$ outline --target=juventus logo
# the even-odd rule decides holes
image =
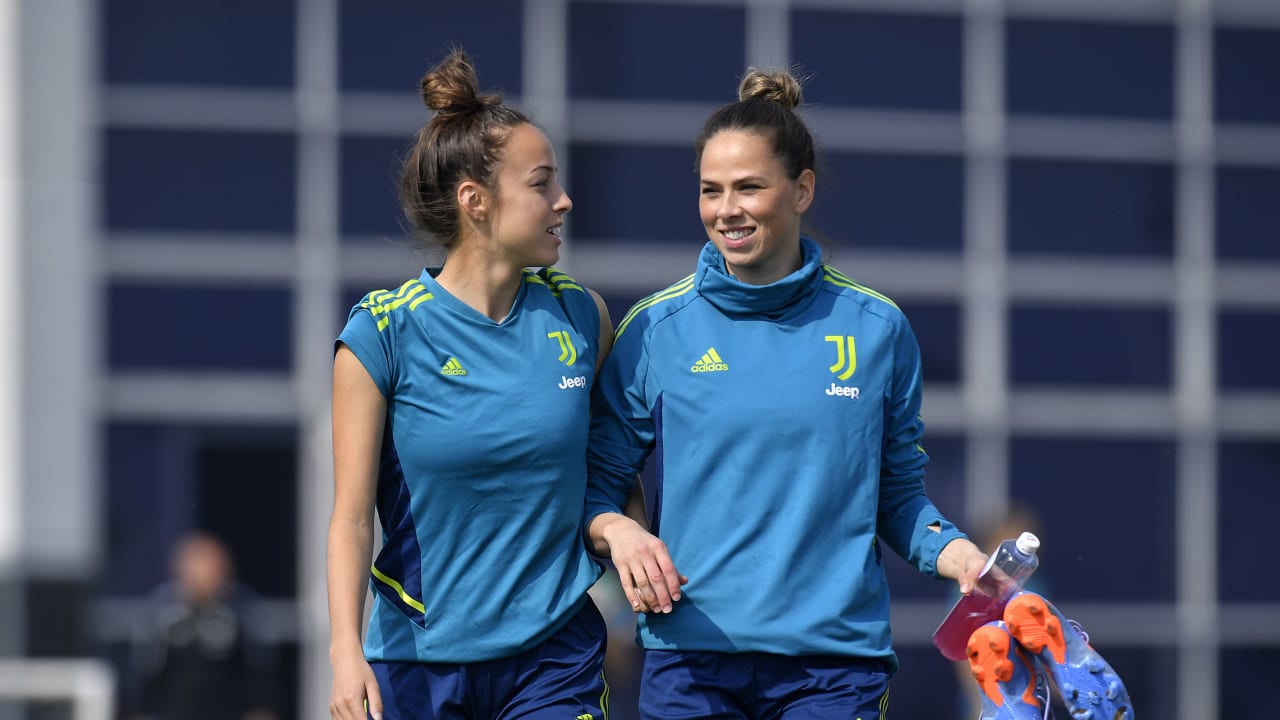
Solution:
[[[854,374],[856,367],[856,360],[855,337],[849,336],[828,335],[824,338],[826,342],[835,343],[837,351],[837,362],[829,367],[831,373],[836,373],[839,380],[843,381],[847,380]]]
[[[562,330],[548,333],[547,337],[558,340],[561,352],[558,360],[568,366],[574,365],[577,358],[577,354],[570,336],[568,332]]]

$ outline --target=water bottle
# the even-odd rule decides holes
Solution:
[[[1018,538],[1004,540],[990,557],[970,594],[959,599],[934,633],[933,642],[945,658],[955,661],[965,660],[967,653],[966,647],[971,633],[991,621],[1001,619],[1005,605],[1012,595],[1021,589],[1023,583],[1038,567],[1039,560],[1037,554],[1040,544],[1038,537],[1030,532],[1023,532]]]

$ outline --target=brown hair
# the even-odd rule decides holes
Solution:
[[[460,235],[456,191],[461,181],[470,180],[490,189],[493,172],[512,128],[530,121],[520,112],[504,104],[500,94],[480,94],[478,78],[470,59],[464,51],[455,49],[421,79],[421,92],[424,103],[434,114],[418,131],[415,142],[405,157],[400,180],[399,195],[403,210],[412,228],[438,242],[447,251],[457,245]]]
[[[738,90],[739,101],[719,107],[708,119],[695,142],[695,172],[699,167],[706,142],[720,132],[731,131],[746,131],[758,133],[769,142],[775,155],[782,163],[790,178],[794,180],[805,170],[815,170],[815,147],[811,134],[803,121],[794,110],[803,100],[801,81],[788,70],[764,71],[751,66],[742,78]]]

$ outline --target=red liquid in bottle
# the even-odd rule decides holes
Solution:
[[[933,634],[934,643],[944,657],[954,662],[967,658],[967,643],[973,632],[987,623],[1001,619],[1006,603],[1038,566],[1037,550],[1041,541],[1032,533],[1024,532],[1016,539],[1004,540],[989,559],[970,594],[960,598]]]
[[[934,634],[933,639],[935,645],[944,657],[954,661],[964,660],[967,656],[967,644],[970,636],[975,630],[992,621],[1001,619],[1004,607],[1008,598],[998,599],[989,596],[976,586],[969,595],[961,597]]]

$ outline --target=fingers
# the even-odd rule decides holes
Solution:
[[[367,717],[364,710],[365,705],[364,698],[358,696],[354,693],[347,693],[340,697],[335,696],[331,699],[330,710],[330,715],[333,720],[360,720]]]
[[[381,720],[383,712],[383,705],[378,687],[376,682],[371,682],[366,688],[368,698],[366,704],[370,717],[374,720]]]
[[[365,666],[363,670],[348,668],[344,674],[345,680],[338,678],[335,674],[334,685],[330,705],[330,717],[334,720],[366,720],[371,717],[375,720],[381,720],[383,712],[383,705],[378,684],[371,669]]]
[[[655,583],[660,582],[665,583],[665,588],[672,601],[678,601],[682,597],[681,586],[688,582],[687,578],[679,573],[675,568],[664,545],[661,552],[657,557],[658,567],[660,571],[660,578],[652,579]]]
[[[642,597],[629,565],[616,565],[619,576],[619,581],[629,604],[636,613],[652,612],[654,608]]]
[[[629,588],[624,584],[633,608],[641,612],[653,612],[670,613],[673,609],[673,604],[682,598],[681,587],[688,580],[676,571],[665,545],[661,540],[649,534],[649,541],[642,546],[631,561],[628,571],[631,581]]]

